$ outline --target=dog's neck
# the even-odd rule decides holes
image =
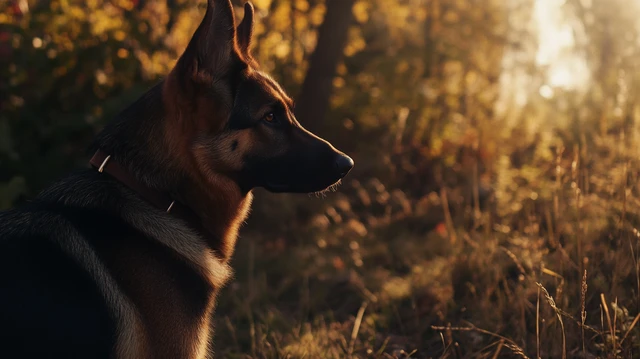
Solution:
[[[208,245],[221,260],[228,260],[233,253],[239,227],[244,221],[248,213],[252,199],[252,194],[242,190],[230,177],[211,173],[205,176],[191,169],[196,165],[186,146],[175,146],[167,132],[166,119],[176,115],[171,103],[167,104],[168,99],[163,98],[163,83],[159,83],[122,113],[97,136],[94,148],[99,148],[109,155],[129,172],[139,182],[153,190],[167,193],[187,206],[200,217],[205,228],[212,234],[208,240]]]
[[[181,188],[177,196],[202,218],[206,218],[203,224],[212,235],[209,245],[220,259],[227,260],[232,256],[239,228],[245,220],[248,214],[252,200],[252,193],[243,193],[234,182],[223,176],[216,176],[209,178],[186,181],[183,188]]]

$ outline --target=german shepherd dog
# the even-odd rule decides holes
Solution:
[[[245,219],[252,199],[251,189],[261,187],[273,192],[307,193],[321,191],[341,180],[351,169],[354,161],[327,142],[304,129],[293,115],[293,102],[275,81],[259,70],[250,52],[254,13],[251,3],[245,4],[245,16],[236,28],[231,0],[208,0],[206,13],[185,50],[168,76],[126,109],[97,136],[90,166],[54,183],[26,205],[0,214],[0,358],[211,358],[212,318],[217,293],[230,277],[229,260],[233,253],[239,226]]]

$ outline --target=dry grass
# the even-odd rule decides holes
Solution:
[[[421,194],[391,180],[380,180],[356,174],[324,199],[258,193],[254,213],[238,245],[235,281],[223,292],[217,316],[216,346],[218,355],[225,358],[628,358],[640,356],[640,278],[639,274],[640,218],[640,163],[632,140],[609,135],[573,141],[561,132],[545,142],[517,144],[529,148],[530,153],[521,153],[518,167],[509,158],[519,149],[505,140],[504,149],[478,172],[478,166],[460,166]]]

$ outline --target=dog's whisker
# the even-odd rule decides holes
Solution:
[[[342,180],[340,180],[323,190],[314,192],[312,193],[315,194],[317,198],[326,198],[328,192],[336,192],[338,188],[342,183]]]

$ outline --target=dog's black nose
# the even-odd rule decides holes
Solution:
[[[335,164],[336,167],[338,171],[342,177],[346,176],[353,167],[354,166],[354,162],[350,157],[343,154],[339,154],[337,158]]]

